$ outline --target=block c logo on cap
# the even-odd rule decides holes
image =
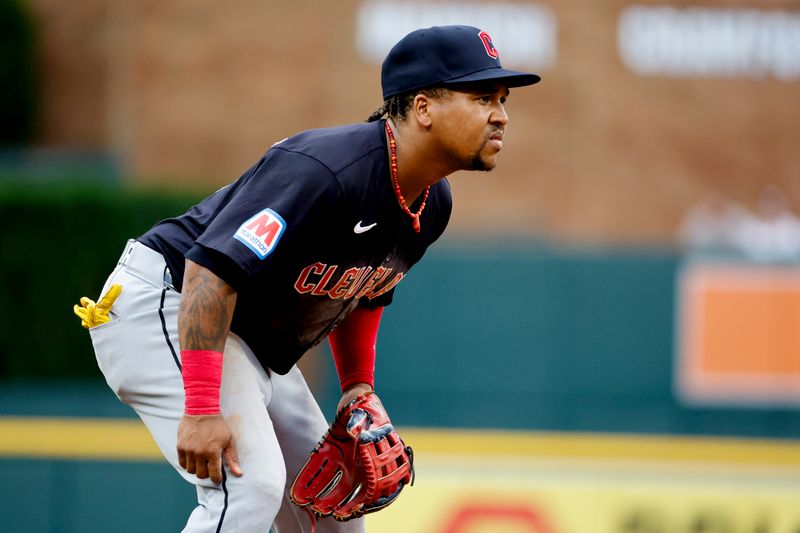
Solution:
[[[480,38],[485,48],[487,53],[491,58],[495,59],[499,59],[499,51],[495,47],[489,34],[485,31],[481,31],[478,35]]]
[[[234,234],[234,238],[240,241],[258,256],[262,260],[268,256],[274,249],[283,234],[286,224],[282,217],[277,212],[267,208],[258,213],[243,223]]]

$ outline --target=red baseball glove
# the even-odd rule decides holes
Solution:
[[[344,521],[377,511],[389,505],[398,497],[404,486],[413,483],[413,450],[405,445],[393,426],[377,395],[371,392],[357,397],[338,413],[333,423],[293,482],[290,496],[294,503],[305,508],[318,517],[331,516],[340,521]]]

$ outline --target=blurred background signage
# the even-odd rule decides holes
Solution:
[[[503,44],[500,52],[503,66],[533,69],[549,69],[557,60],[558,25],[556,16],[550,7],[544,3],[522,2],[469,2],[401,1],[372,0],[364,2],[358,7],[356,34],[357,49],[361,57],[372,63],[381,63],[389,49],[402,37],[413,30],[434,25],[458,24],[478,27],[488,32],[496,42]]]
[[[624,8],[619,16],[618,35],[619,54],[626,66],[641,75],[650,76],[711,78],[722,77],[762,78],[769,77],[784,81],[800,79],[800,13],[766,9],[744,8],[720,8],[700,6],[633,5]]]

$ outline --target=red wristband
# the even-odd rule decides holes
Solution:
[[[185,396],[185,415],[215,415],[220,413],[220,389],[222,376],[223,352],[207,350],[181,350],[182,375],[184,384]]]

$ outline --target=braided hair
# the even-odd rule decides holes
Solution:
[[[431,98],[435,98],[440,97],[446,94],[447,89],[440,87],[435,87],[389,97],[380,107],[367,118],[366,122],[373,122],[379,120],[385,116],[387,116],[395,120],[404,120],[408,111],[412,105],[416,95],[421,94]]]

